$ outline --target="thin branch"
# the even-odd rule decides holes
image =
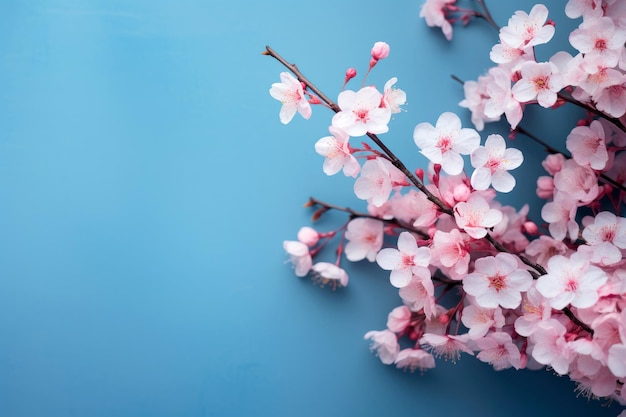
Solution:
[[[608,121],[612,123],[616,126],[622,131],[626,132],[626,127],[619,119],[611,117],[603,112],[593,107],[579,101],[568,95],[561,93],[557,93],[558,98],[582,108],[591,113]]]
[[[498,31],[500,30],[500,26],[495,22],[490,13],[486,5],[484,0],[476,0],[477,3],[482,7],[483,11],[484,12],[478,15],[478,16],[483,18],[493,27]]]

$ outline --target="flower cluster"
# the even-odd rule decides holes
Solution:
[[[395,86],[398,80],[392,77],[381,90],[369,85],[355,91],[342,89],[335,103],[322,94],[300,71],[268,47],[266,52],[288,68],[269,92],[282,103],[281,121],[288,122],[298,110],[306,119],[311,115],[311,104],[324,105],[334,112],[327,135],[316,142],[315,151],[324,158],[323,169],[327,175],[342,174],[354,178],[354,194],[368,205],[362,213],[313,199],[307,205],[315,209],[314,220],[330,210],[345,211],[350,217],[339,229],[323,232],[304,226],[295,240],[283,242],[298,277],[310,276],[337,289],[349,283],[341,260],[373,262],[389,273],[390,284],[397,289],[402,303],[388,314],[386,329],[364,335],[382,362],[413,371],[434,368],[437,356],[455,361],[466,352],[498,370],[547,367],[577,382],[579,390],[589,396],[611,398],[626,405],[626,218],[621,215],[626,199],[626,3],[619,0],[569,0],[564,8],[568,17],[582,20],[568,38],[577,55],[560,50],[544,63],[536,61],[535,48],[550,41],[556,31],[545,6],[538,3],[529,12],[517,11],[499,31],[499,40],[489,55],[495,65],[476,81],[464,82],[465,99],[459,105],[470,110],[473,127],[464,127],[458,115],[445,111],[436,121],[417,124],[412,135],[417,151],[430,161],[426,169],[409,170],[377,135],[388,133],[392,115],[400,112],[407,95]],[[533,136],[520,126],[526,107],[554,108],[565,104],[582,108],[587,112],[583,120],[572,120],[572,130],[563,141],[569,154],[552,149],[543,162],[547,174],[537,177],[537,195],[545,200],[539,223],[528,218],[528,205],[518,209],[497,202],[497,195],[515,190],[514,170],[523,163],[523,152],[509,146],[502,135],[479,136],[485,125],[505,117],[511,133]],[[450,40],[454,21],[482,17],[494,24],[482,0],[482,12],[459,9],[453,0],[426,0],[421,13],[429,26],[439,26]],[[372,49],[368,72],[390,53],[388,44],[378,41]],[[338,239],[335,262],[315,261],[324,247]],[[344,86],[357,75],[353,67],[347,71]],[[352,142],[365,135],[371,140],[353,148]]]

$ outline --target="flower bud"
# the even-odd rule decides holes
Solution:
[[[355,68],[348,68],[346,71],[345,78],[346,82],[351,79],[355,77],[357,74],[357,72]]]
[[[371,51],[372,58],[375,60],[378,60],[386,58],[389,54],[390,48],[388,44],[384,42],[376,42],[373,47]]]
[[[319,242],[319,233],[314,229],[310,227],[305,226],[300,229],[297,235],[298,241],[299,241],[305,244],[309,247],[312,247]]]

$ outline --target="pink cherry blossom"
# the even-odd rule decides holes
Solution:
[[[458,203],[454,208],[454,216],[458,227],[462,229],[470,236],[475,239],[479,239],[485,237],[487,233],[487,228],[493,227],[502,220],[502,214],[499,210],[490,208],[488,203],[484,198],[477,194],[473,194],[467,201]]]
[[[307,245],[299,241],[283,241],[283,247],[284,249],[290,257],[290,261],[294,268],[296,277],[305,277],[311,269],[312,265],[312,258]]]
[[[350,150],[348,134],[342,130],[334,126],[330,126],[329,130],[332,136],[327,136],[318,140],[315,145],[315,149],[317,153],[325,157],[323,168],[324,173],[328,175],[333,175],[343,169],[343,173],[347,176],[356,177],[360,170],[360,165]]]
[[[626,112],[626,74],[622,74],[619,76],[613,77],[606,82],[603,87],[598,90],[591,98],[596,102],[596,108],[606,113],[611,116],[618,118],[623,116]]]
[[[354,262],[365,259],[374,262],[377,254],[382,247],[383,241],[383,223],[379,220],[367,218],[355,218],[348,223],[345,237],[348,241],[345,247],[345,254],[347,259]]]
[[[469,244],[467,235],[462,234],[458,229],[453,229],[449,232],[445,232],[437,230],[433,236],[431,248],[431,258],[434,266],[441,266],[452,269],[460,279],[467,272],[470,259]]]
[[[334,264],[326,262],[317,262],[312,266],[311,271],[315,274],[314,279],[323,286],[328,284],[333,288],[348,286],[349,277],[345,270]]]
[[[452,40],[452,27],[446,16],[446,9],[448,4],[455,3],[457,0],[426,0],[421,9],[419,16],[425,18],[426,24],[430,27],[440,27],[447,40]]]
[[[282,123],[287,125],[298,111],[304,119],[309,119],[312,113],[310,104],[307,100],[301,83],[288,72],[281,72],[280,77],[281,83],[274,83],[269,91],[271,96],[277,100],[281,101],[282,105],[279,115]]]
[[[364,339],[371,341],[370,349],[376,352],[382,363],[388,365],[394,363],[400,350],[396,334],[389,330],[384,330],[382,331],[370,331],[365,334]]]
[[[616,27],[612,19],[608,17],[596,17],[596,18],[585,20],[579,27],[570,34],[569,38],[570,44],[583,54],[585,61],[601,66],[610,67],[616,66],[620,57],[626,41],[626,30],[620,27]]]
[[[578,238],[579,226],[576,220],[576,216],[578,204],[568,193],[558,192],[554,196],[554,200],[545,204],[541,211],[541,216],[543,220],[549,223],[549,232],[554,239],[561,241],[567,236],[574,240]]]
[[[464,307],[461,319],[464,326],[468,328],[468,334],[471,339],[475,340],[484,337],[488,332],[492,328],[499,330],[505,325],[505,319],[500,308],[485,308],[472,304]]]
[[[476,357],[483,362],[490,363],[497,371],[512,367],[516,369],[521,369],[521,355],[518,347],[514,344],[510,335],[504,332],[495,332],[489,334],[483,338],[476,340],[476,344],[480,351]]]
[[[397,82],[397,78],[393,77],[385,83],[383,93],[383,101],[384,107],[389,108],[391,114],[395,114],[400,112],[401,110],[400,106],[406,104],[406,93],[402,90],[392,87]]]
[[[499,120],[501,116],[493,117],[488,117],[485,113],[485,105],[489,97],[487,91],[487,86],[491,81],[491,76],[487,75],[488,76],[479,76],[477,81],[466,81],[463,86],[465,99],[458,104],[462,107],[467,108],[471,111],[471,120],[477,131],[483,131],[485,122],[491,122]]]
[[[401,288],[409,284],[414,274],[416,273],[430,277],[430,273],[428,269],[430,258],[430,249],[427,247],[418,247],[415,237],[410,232],[402,232],[399,236],[397,244],[398,249],[392,248],[387,248],[380,250],[376,256],[376,261],[383,269],[391,271],[390,277],[390,281],[393,286],[397,288]],[[421,268],[421,271],[416,270]]]
[[[505,140],[500,135],[494,134],[488,136],[484,146],[480,146],[471,153],[471,163],[475,170],[472,175],[471,180],[472,186],[477,190],[486,190],[491,184],[496,191],[503,192],[509,192],[515,187],[515,178],[508,171],[519,167],[523,161],[523,155],[518,149],[512,148],[506,148]]]
[[[418,368],[421,372],[435,367],[435,360],[432,354],[422,349],[417,349],[407,348],[400,351],[397,356],[395,362],[397,368],[408,370],[413,373]]]
[[[595,170],[600,170],[604,168],[608,161],[608,154],[605,142],[605,133],[600,121],[593,120],[589,126],[579,126],[574,128],[567,137],[566,146],[571,153],[574,160],[579,165],[583,166],[588,165]]]
[[[495,256],[489,256],[477,259],[475,263],[474,272],[467,275],[463,280],[463,288],[469,294],[474,296],[478,305],[485,308],[495,308],[499,306],[511,309],[517,308],[522,301],[521,293],[527,291],[531,286],[533,281],[532,277],[528,271],[519,267],[517,259],[514,255],[506,253],[500,253]]]
[[[608,356],[608,366],[612,373],[616,376],[620,378],[626,377],[626,344],[615,344],[609,349]]]
[[[507,26],[501,28],[499,36],[502,43],[504,43],[513,48],[528,47],[546,43],[550,41],[554,34],[555,30],[553,25],[547,24],[548,11],[547,7],[542,4],[536,4],[528,14],[523,11],[516,11],[514,15],[509,19]]]
[[[546,269],[548,273],[537,280],[536,287],[540,294],[549,299],[551,307],[555,309],[562,309],[570,304],[575,307],[582,308],[590,307],[598,301],[599,297],[598,290],[608,279],[607,274],[601,269],[591,264],[586,256],[579,253],[573,253],[569,258],[561,255],[554,256],[548,261]]]
[[[434,315],[436,308],[434,293],[434,286],[430,277],[415,275],[409,284],[399,289],[399,295],[403,301],[411,311],[417,312],[423,309],[423,313],[428,320]]]
[[[419,341],[423,345],[430,349],[433,353],[435,357],[442,357],[454,363],[460,358],[460,353],[463,352],[473,356],[475,354],[468,345],[469,337],[467,334],[461,335],[442,335],[430,333],[425,333]]]
[[[515,331],[519,334],[526,337],[530,336],[535,330],[538,323],[550,319],[551,315],[551,308],[549,304],[549,300],[542,296],[537,289],[533,286],[526,292],[521,305],[521,311],[522,315],[517,318],[514,323]]]
[[[354,187],[354,191],[357,197],[367,201],[377,207],[380,207],[387,202],[393,188],[397,185],[406,183],[406,179],[403,173],[391,164],[387,159],[378,157],[366,161],[361,170],[359,178],[355,182]]]
[[[561,375],[567,374],[571,362],[573,361],[575,354],[565,338],[566,328],[559,322],[555,319],[549,319],[549,320],[538,323],[536,329],[530,337],[533,344],[532,353],[532,357],[540,364],[551,366],[554,371]]]
[[[548,236],[543,235],[538,238],[531,241],[525,249],[526,254],[540,264],[545,264],[548,260],[550,258],[555,255],[565,255],[568,251],[568,247],[561,241]]]
[[[626,249],[626,218],[622,217],[617,217],[613,212],[603,211],[597,214],[594,219],[592,224],[587,225],[584,229],[582,235],[586,242],[590,245],[597,245],[604,242],[609,242],[617,247],[621,249]]]
[[[392,331],[396,333],[401,333],[409,326],[412,314],[410,309],[407,306],[403,305],[393,309],[388,315],[387,324],[387,328]]]
[[[528,61],[521,65],[520,70],[522,78],[512,87],[512,92],[513,96],[517,101],[525,103],[537,100],[538,104],[543,107],[548,108],[554,105],[557,99],[557,94],[565,85],[562,77],[558,72],[557,66],[549,62],[538,63],[533,61]]]
[[[557,190],[566,194],[570,199],[577,200],[580,205],[589,203],[596,199],[600,191],[598,186],[597,175],[590,167],[578,165],[574,160],[569,159],[565,161],[561,170],[554,175],[554,185]]]
[[[575,19],[582,16],[586,18],[602,15],[602,0],[569,0],[565,7],[565,12],[567,16],[571,19]]]
[[[486,88],[489,98],[485,104],[484,112],[487,117],[492,118],[497,118],[504,114],[508,122],[511,126],[511,129],[515,129],[521,120],[523,113],[521,104],[513,97],[511,86],[511,76],[500,67],[493,67],[488,72],[492,79]]]
[[[458,175],[463,169],[464,162],[461,155],[468,155],[480,145],[480,137],[474,129],[466,128],[462,128],[460,119],[455,113],[445,112],[438,119],[435,127],[428,123],[421,123],[416,126],[414,130],[414,140],[417,146],[421,149],[421,153],[427,157],[430,161],[436,164],[440,164],[443,170],[450,175]]]
[[[380,107],[383,96],[376,88],[368,86],[361,89],[357,92],[347,90],[340,93],[338,97],[338,104],[341,110],[333,116],[332,125],[344,130],[348,135],[356,137],[365,135],[368,132],[376,134],[384,133],[388,131],[388,125],[391,115],[390,109]]]

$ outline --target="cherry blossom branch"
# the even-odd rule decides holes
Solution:
[[[534,141],[545,147],[546,152],[553,154],[559,154],[569,159],[572,156],[568,156],[566,153],[559,151],[522,127],[518,125],[514,131],[515,132],[520,133],[528,137]],[[604,174],[600,173],[599,176],[601,179],[622,191],[626,192],[626,187],[622,184]]]
[[[368,213],[356,211],[348,207],[343,207],[335,205],[310,197],[304,207],[321,206],[325,210],[333,210],[345,212],[349,214],[351,219],[354,218],[368,218],[381,221],[382,222],[391,225],[396,226],[419,235],[421,237],[426,240],[431,238],[426,233],[402,222],[395,218],[389,219],[384,219]]]
[[[575,105],[584,109],[589,112],[610,122],[616,126],[622,131],[626,132],[626,127],[619,119],[611,117],[603,112],[595,108],[577,100],[570,96],[562,93],[557,93],[557,97],[562,100]]]
[[[413,185],[426,195],[428,199],[438,207],[440,211],[449,215],[453,215],[453,210],[440,199],[431,192],[426,187],[401,161],[376,135],[368,132],[367,135],[387,156],[390,162],[406,176],[410,180]],[[312,91],[323,101],[327,104],[330,109],[337,113],[341,111],[340,107],[325,95],[301,73],[295,64],[289,64],[286,60],[270,47],[266,45],[266,50],[262,54],[270,56],[276,59],[284,66],[292,72],[300,82],[304,84]]]
[[[483,13],[480,13],[476,16],[484,18],[489,24],[497,30],[499,31],[500,30],[500,26],[495,22],[490,13],[488,9],[484,0],[476,0],[476,2],[480,5],[483,10]]]

